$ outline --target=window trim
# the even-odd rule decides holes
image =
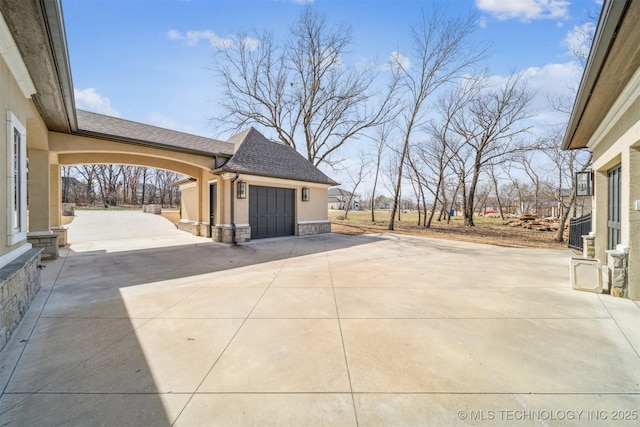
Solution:
[[[607,171],[607,249],[611,250],[616,248],[617,244],[621,243],[621,235],[622,229],[621,216],[622,202],[621,197],[622,183],[621,174],[622,168],[620,163]]]
[[[7,241],[8,245],[14,245],[20,242],[27,240],[27,149],[26,130],[24,126],[12,112],[8,111],[7,114]],[[16,184],[16,174],[14,157],[16,154],[14,149],[16,133],[19,136],[17,165],[19,169],[17,178],[18,182]],[[18,201],[17,212],[14,208],[15,206],[16,196]]]

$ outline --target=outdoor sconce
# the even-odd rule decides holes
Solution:
[[[239,181],[237,184],[237,198],[240,199],[246,199],[246,182],[244,181]]]
[[[302,201],[309,201],[310,199],[310,189],[306,187],[303,187],[302,190]]]
[[[576,172],[575,174],[576,196],[593,196],[593,176],[591,171],[586,171],[584,172]]]

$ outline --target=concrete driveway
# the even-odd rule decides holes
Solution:
[[[640,414],[640,308],[633,301],[571,290],[568,275],[569,251],[508,248],[386,234],[362,236],[331,235],[261,240],[233,247],[182,233],[161,217],[143,213],[79,211],[69,230],[70,247],[43,270],[43,286],[20,327],[0,355],[0,426],[106,425],[174,426],[221,425],[297,426],[506,425],[638,425]]]

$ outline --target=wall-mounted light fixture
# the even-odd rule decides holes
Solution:
[[[302,201],[309,201],[310,199],[310,189],[306,187],[303,187],[302,190]]]
[[[244,181],[238,181],[237,184],[237,198],[240,199],[246,199],[246,182]]]
[[[593,176],[592,171],[585,171],[583,172],[576,172],[575,174],[576,196],[593,196]]]

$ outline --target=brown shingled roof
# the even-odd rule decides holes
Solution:
[[[290,146],[269,140],[254,128],[250,129],[232,137],[229,141],[237,144],[237,149],[232,158],[218,170],[223,171],[245,173],[255,175],[273,177],[333,185],[338,184],[322,172]]]
[[[230,138],[228,142],[221,141],[162,128],[104,115],[77,109],[78,134],[94,137],[116,140],[123,142],[204,155],[212,157],[218,155],[231,158],[217,171],[226,171],[333,185],[338,184],[328,177],[290,146],[271,141],[253,128],[247,130]]]
[[[78,133],[89,136],[108,138],[141,145],[151,146],[183,152],[193,153],[211,156],[217,155],[230,156],[234,151],[234,145],[231,143],[185,133],[162,128],[113,117],[77,109]]]

